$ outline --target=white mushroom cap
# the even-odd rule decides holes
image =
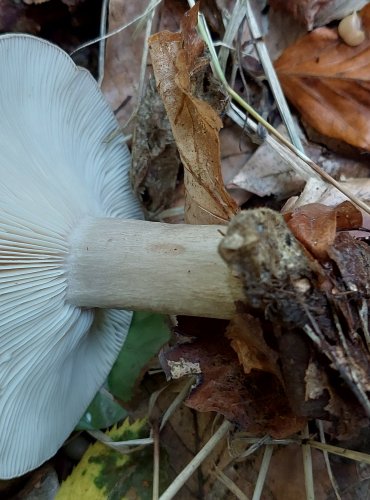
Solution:
[[[71,235],[82,218],[103,216],[141,218],[140,210],[131,193],[128,179],[129,153],[120,134],[115,134],[119,125],[94,80],[88,72],[77,67],[66,53],[47,42],[28,35],[5,35],[0,37],[0,390],[0,478],[4,479],[20,475],[36,467],[54,454],[71,432],[106,377],[123,343],[129,327],[131,313],[123,311],[81,309],[65,303],[68,254]]]

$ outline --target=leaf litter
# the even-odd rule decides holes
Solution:
[[[233,219],[224,242],[231,237],[235,242],[231,245],[225,244],[221,251],[228,262],[245,282],[246,299],[229,325],[208,320],[179,318],[176,329],[178,336],[171,347],[162,350],[161,362],[166,373],[171,376],[170,362],[180,359],[195,366],[196,381],[184,407],[173,414],[161,433],[161,441],[176,466],[171,473],[179,475],[186,462],[190,462],[213,432],[214,412],[221,413],[255,442],[244,446],[231,456],[231,444],[243,439],[238,432],[229,434],[229,447],[220,441],[215,455],[201,464],[197,478],[195,474],[175,498],[211,497],[234,498],[230,492],[259,499],[255,483],[263,490],[263,498],[304,498],[304,472],[298,466],[301,443],[306,443],[299,433],[309,420],[324,419],[327,436],[338,439],[350,436],[368,423],[369,407],[367,396],[369,391],[368,314],[369,252],[364,234],[360,237],[354,232],[366,224],[366,217],[347,201],[341,206],[342,198],[332,192],[330,207],[322,205],[322,200],[313,198],[308,206],[292,200],[283,216],[264,208],[243,213]],[[217,111],[205,99],[210,78],[203,48],[196,35],[197,10],[193,10],[184,20],[181,33],[159,32],[151,38],[152,61],[159,88],[184,168],[187,221],[193,223],[226,223],[239,209],[224,186],[221,173],[219,134],[222,123]],[[139,41],[126,33],[113,50],[108,44],[106,60],[106,92],[123,125],[137,105],[130,108],[137,90],[139,56],[132,58],[133,45],[139,47]],[[149,159],[133,178],[138,192],[149,192],[149,212],[156,213],[166,207],[167,199],[178,195],[173,186],[179,181],[178,159],[168,177],[168,184],[160,187],[163,171],[155,166],[163,161],[160,156]],[[313,462],[316,498],[329,498],[331,489],[320,452],[313,451]],[[266,202],[265,194],[274,197],[275,209],[291,194],[299,194],[300,185],[290,187],[280,198],[276,187],[247,199],[263,206]],[[265,446],[275,446],[265,484],[261,477],[261,464],[268,469]],[[121,67],[122,45],[130,41],[130,60]],[[349,113],[345,109],[343,121],[348,126],[341,139],[351,143]],[[365,200],[370,190],[363,180],[354,188]],[[360,53],[339,49],[340,64]],[[323,122],[334,103],[329,99],[318,115]],[[323,38],[328,61],[333,56],[331,38]],[[160,396],[155,404],[163,412],[170,403]],[[110,23],[122,24],[112,3]],[[315,45],[308,50],[306,45],[300,56],[314,57]],[[214,31],[222,35],[219,15],[214,17]],[[168,16],[160,19],[163,26],[175,30]],[[168,143],[174,144],[166,129],[166,138],[159,148],[165,150]],[[149,384],[151,392],[156,386],[152,379],[144,378],[141,387]],[[121,75],[119,83],[109,76],[111,71]],[[188,447],[194,434],[199,434],[200,440]],[[288,67],[290,54],[286,52],[282,57]],[[302,92],[299,83],[289,94]],[[171,450],[170,441],[177,441],[178,446]],[[292,465],[297,465],[294,481],[292,476]],[[148,475],[139,486],[147,487]],[[356,77],[356,95],[361,81]],[[315,2],[304,2],[311,10]],[[243,469],[235,466],[242,459]],[[290,183],[289,173],[283,182]],[[343,464],[342,476],[348,471]],[[137,4],[141,14],[144,6]],[[165,117],[161,110],[159,122]],[[294,45],[291,54],[296,57]]]
[[[339,36],[336,28],[319,28],[308,34],[289,47],[285,51],[276,62],[275,67],[286,95],[310,125],[322,134],[345,142],[362,149],[369,150],[370,146],[370,137],[368,129],[370,96],[369,87],[369,61],[370,41],[369,37],[357,47],[351,47],[344,43]],[[370,6],[366,5],[359,14],[361,18],[365,32],[370,32]]]

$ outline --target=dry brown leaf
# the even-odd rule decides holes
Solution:
[[[248,314],[238,314],[233,318],[228,327],[226,333],[226,337],[230,339],[231,346],[237,354],[240,363],[243,367],[245,374],[249,374],[253,370],[265,371],[274,375],[282,382],[282,378],[280,370],[278,367],[278,354],[267,345],[264,339],[262,328],[258,319]]]
[[[273,8],[277,10],[282,10],[289,13],[309,30],[310,30],[315,26],[323,25],[335,19],[340,19],[352,12],[361,8],[367,3],[366,0],[287,0],[270,0],[270,3]]]
[[[296,500],[306,498],[304,472],[302,458],[302,450],[300,446],[292,446],[280,448],[273,454],[268,475],[266,479],[266,485],[274,494],[274,500]],[[324,460],[323,454],[317,450],[312,450],[313,471],[315,495],[315,500],[328,500],[328,494],[333,490],[330,482]]]
[[[186,14],[181,33],[160,32],[150,37],[149,43],[153,67],[159,92],[164,102],[185,171],[186,204],[186,222],[191,223],[216,224],[225,223],[237,212],[237,206],[225,189],[221,173],[219,134],[222,123],[218,115],[209,104],[194,96],[192,92],[192,77],[203,63],[199,58],[203,50],[203,45],[196,34],[197,8],[193,8]]]
[[[273,195],[279,199],[285,199],[295,193],[301,192],[305,182],[296,172],[292,171],[290,165],[265,141],[255,151],[244,164],[240,165],[233,178],[225,178],[229,190],[235,187],[257,195],[261,197]],[[336,179],[352,177],[367,177],[369,170],[365,158],[359,159],[350,158],[334,152],[321,145],[306,141],[302,133],[302,141],[305,151],[309,158],[318,164],[329,174]],[[285,126],[279,125],[276,129],[286,136]],[[335,205],[348,198],[343,196]],[[228,152],[232,159],[236,156]],[[304,205],[312,201],[304,201]],[[310,190],[311,195],[315,194]],[[336,191],[340,196],[340,191]]]
[[[185,327],[194,337],[193,342],[179,344],[161,354],[161,363],[167,375],[170,376],[173,363],[178,363],[183,367],[194,366],[197,372],[197,385],[192,391],[186,402],[188,406],[200,412],[216,411],[248,432],[260,435],[268,434],[277,438],[287,437],[302,429],[307,419],[295,415],[291,410],[282,384],[274,372],[278,372],[278,367],[272,368],[273,354],[266,353],[262,362],[262,353],[259,353],[263,366],[268,367],[268,371],[261,370],[261,363],[256,363],[256,354],[252,362],[256,365],[247,375],[238,361],[238,357],[223,334],[225,323],[219,321],[197,318],[195,320],[183,318],[179,324],[178,331],[183,331]],[[234,322],[232,329],[234,337],[242,338],[236,331],[239,327]],[[263,339],[259,344],[262,348]],[[258,341],[253,344],[258,345]]]
[[[336,207],[329,207],[320,203],[312,203],[295,209],[291,212],[285,213],[285,219],[289,227],[297,239],[319,260],[324,261],[328,259],[328,249],[334,242],[337,231],[344,230],[357,229],[362,226],[362,214],[356,207],[349,202],[345,201]]]
[[[276,63],[276,70],[286,95],[310,125],[324,135],[344,141],[356,147],[370,150],[370,130],[368,125],[370,118],[370,80],[369,76],[370,60],[370,39],[368,38],[360,45],[356,47],[351,47],[345,44],[339,37],[336,29],[320,28],[299,40],[285,51]],[[360,11],[365,31],[370,32],[370,4]]]

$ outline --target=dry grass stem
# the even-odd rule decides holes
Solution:
[[[77,52],[89,46],[99,42],[102,40],[106,40],[111,37],[116,35],[134,24],[147,17],[163,0],[152,0],[148,6],[143,13],[135,17],[135,18],[124,25],[108,33],[102,37],[102,36],[97,37],[81,45],[74,50],[70,54],[71,56]]]
[[[246,495],[244,493],[233,481],[216,466],[215,467],[214,471],[212,471],[212,475],[231,491],[235,496],[237,498],[240,500],[250,500],[250,498]]]
[[[365,453],[352,450],[331,445],[324,443],[319,442],[312,440],[308,440],[306,444],[308,444],[312,447],[333,454],[349,459],[360,462],[365,463],[370,465],[370,455]]]
[[[175,497],[175,496],[180,489],[186,482],[221,440],[222,440],[232,427],[231,423],[225,420],[205,445],[177,477],[162,495],[161,494],[160,500],[170,500]]]
[[[311,450],[310,446],[306,444],[302,444],[302,453],[304,473],[305,485],[306,496],[306,500],[315,500],[314,487],[313,471]],[[308,424],[302,432],[302,436],[304,439],[309,437]]]
[[[340,191],[356,205],[370,215],[370,207],[351,193],[342,185],[323,170],[314,162],[288,140],[250,106],[228,83],[220,65],[216,51],[206,22],[203,15],[200,12],[199,16],[198,29],[210,52],[211,58],[211,65],[214,72],[230,97],[259,123],[272,135],[281,143],[292,152],[306,164],[305,170],[310,173],[311,178],[315,172],[319,175],[323,181],[332,185]],[[194,0],[187,0],[191,8],[195,4]]]
[[[258,476],[253,495],[252,500],[260,500],[265,482],[271,459],[274,447],[271,445],[266,445],[263,456],[262,462],[259,471]]]
[[[336,481],[333,475],[331,467],[329,458],[328,453],[326,450],[322,450],[329,478],[333,488],[333,490],[337,499],[337,500],[341,500],[341,499]],[[323,427],[322,421],[318,420],[317,419],[316,423],[319,430],[320,440],[324,445],[326,442]]]
[[[101,38],[99,42],[99,46],[98,69],[98,77],[97,81],[100,88],[104,77],[105,57],[105,51],[106,45],[104,37],[106,35],[107,21],[108,12],[109,4],[109,0],[103,0],[102,5],[101,11],[100,28],[100,36]]]
[[[304,153],[304,149],[298,133],[297,129],[278,79],[263,38],[252,8],[249,0],[247,0],[246,5],[247,5],[246,16],[250,32],[252,36],[257,53],[266,77],[269,84],[282,119],[287,129],[291,141],[296,148]]]
[[[172,402],[166,410],[161,420],[160,426],[160,430],[162,430],[164,426],[172,415],[173,415],[177,408],[180,406],[187,396],[190,388],[195,380],[194,376],[188,379],[184,380],[183,385],[180,391]]]

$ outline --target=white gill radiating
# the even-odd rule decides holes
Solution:
[[[55,453],[72,430],[107,375],[125,339],[131,316],[129,312],[82,310],[64,303],[70,235],[80,220],[89,216],[140,217],[140,211],[131,194],[128,177],[129,153],[120,135],[111,133],[117,130],[118,124],[90,74],[76,67],[67,54],[49,43],[28,35],[5,35],[0,37],[0,478],[15,477],[36,467]]]

